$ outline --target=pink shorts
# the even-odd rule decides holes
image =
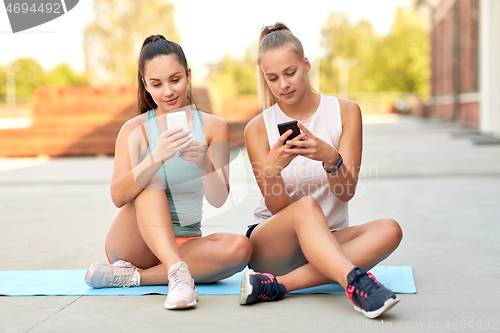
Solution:
[[[175,239],[178,247],[182,246],[185,243],[191,240],[201,238],[200,236],[195,236],[193,237],[176,237]],[[112,265],[113,263],[110,259],[107,253],[106,248],[105,250],[105,254],[109,263]],[[159,261],[159,265],[160,264],[163,262]]]

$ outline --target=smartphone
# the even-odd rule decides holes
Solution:
[[[167,121],[167,125],[169,129],[173,128],[177,128],[181,127],[184,131],[188,131],[189,130],[188,126],[187,115],[185,111],[174,111],[176,112],[167,113],[166,117]]]
[[[292,121],[278,124],[278,129],[281,137],[287,130],[291,129],[293,130],[292,134],[288,136],[288,138],[284,141],[284,145],[285,144],[287,140],[291,140],[297,136],[301,133],[300,130],[297,125],[298,121],[294,120]]]

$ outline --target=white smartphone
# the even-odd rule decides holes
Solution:
[[[169,129],[173,128],[177,128],[181,127],[184,131],[188,131],[189,130],[188,126],[187,115],[185,111],[177,111],[175,112],[167,113],[166,117],[167,121],[167,125]]]

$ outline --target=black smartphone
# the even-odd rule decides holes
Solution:
[[[291,129],[293,130],[292,134],[288,136],[288,138],[284,141],[284,145],[285,144],[287,140],[291,140],[297,136],[301,133],[300,130],[297,125],[298,121],[295,120],[287,122],[278,124],[278,129],[281,137],[287,130]]]

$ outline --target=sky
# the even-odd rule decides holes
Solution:
[[[286,1],[274,0],[233,1],[225,0],[170,0],[175,6],[175,22],[181,37],[181,43],[190,64],[204,64],[218,62],[227,54],[240,59],[248,47],[257,42],[262,27],[280,21],[288,25],[291,30],[302,42],[307,56],[313,58],[321,55],[320,43],[321,39],[320,31],[331,12],[345,12],[353,22],[363,19],[369,20],[378,34],[389,33],[397,7],[410,6],[411,0],[316,0],[302,1],[290,0]],[[62,63],[67,63],[77,71],[82,71],[84,67],[82,44],[83,29],[92,19],[92,0],[80,0],[76,7],[59,18],[28,30],[13,34],[4,8],[0,3],[0,66],[5,66],[15,59],[21,57],[31,57],[37,60],[47,71]]]

